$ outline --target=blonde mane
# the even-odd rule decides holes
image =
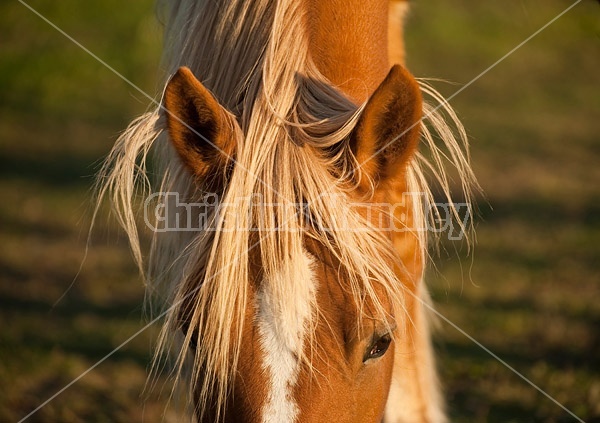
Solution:
[[[224,107],[238,119],[242,132],[237,134],[235,163],[221,202],[237,204],[235,214],[211,214],[213,232],[154,232],[149,252],[145,258],[139,240],[136,212],[140,191],[143,199],[153,191],[178,193],[187,201],[199,201],[208,189],[193,179],[181,163],[168,140],[161,106],[135,120],[117,141],[98,178],[99,201],[110,195],[116,216],[127,233],[135,259],[149,286],[149,292],[160,296],[167,313],[156,351],[169,350],[173,337],[180,333],[182,312],[186,314],[201,341],[195,350],[189,388],[196,393],[200,405],[216,401],[216,412],[223,410],[238,357],[243,317],[248,305],[249,249],[259,250],[264,281],[274,280],[281,284],[270,288],[283,310],[298,281],[267,278],[289,265],[289,258],[298,256],[307,235],[327,247],[346,269],[357,304],[371,299],[382,317],[386,314],[375,293],[374,284],[382,284],[396,304],[402,304],[405,293],[390,264],[397,260],[389,238],[374,228],[360,231],[335,230],[322,232],[314,227],[338,228],[339,221],[356,228],[369,228],[369,223],[351,207],[352,175],[357,164],[351,162],[347,139],[363,110],[330,85],[313,64],[307,44],[301,2],[296,0],[216,1],[167,0],[160,4],[165,26],[164,65],[169,76],[181,66],[188,66]],[[446,164],[450,164],[460,178],[464,198],[468,201],[473,177],[469,166],[465,133],[451,109],[432,88],[422,83],[422,89],[438,106],[426,105],[421,151],[408,167],[409,191],[426,193],[425,200],[434,200],[426,176],[430,172],[452,206]],[[178,353],[175,379],[179,379],[194,332],[189,330]],[[304,213],[288,213],[276,204],[306,204],[308,214],[317,225],[308,227]],[[152,148],[158,161],[152,171],[158,178],[157,184],[150,183],[145,161]],[[421,203],[416,205],[417,224],[426,227],[428,218]],[[422,255],[427,256],[426,231],[420,231]],[[258,211],[251,195],[260,195],[263,207]],[[455,136],[440,110],[451,120],[457,130]],[[191,310],[183,310],[184,299],[194,304]],[[341,170],[338,176],[329,171],[334,167]],[[256,229],[240,231],[239,227]]]

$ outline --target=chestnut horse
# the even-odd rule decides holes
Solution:
[[[165,34],[164,62],[168,73],[162,100],[156,109],[137,119],[118,140],[102,172],[100,194],[111,194],[117,214],[129,237],[135,258],[152,288],[164,301],[166,319],[159,342],[159,351],[177,346],[177,379],[189,382],[189,394],[197,421],[294,422],[443,422],[445,417],[435,369],[426,314],[428,295],[422,280],[427,257],[427,203],[432,197],[425,175],[431,172],[454,213],[444,162],[453,165],[468,199],[471,177],[465,135],[453,112],[432,88],[414,79],[404,66],[402,24],[408,4],[404,1],[372,0],[168,0],[162,6]],[[159,177],[160,202],[156,207],[152,244],[146,258],[141,250],[134,210],[136,183],[140,177],[150,186],[144,160],[153,145],[158,160],[151,173]],[[441,104],[435,108],[422,100],[423,93]],[[219,208],[205,201],[209,194],[218,201]],[[452,121],[454,133],[444,120]],[[189,374],[181,371],[191,363]]]

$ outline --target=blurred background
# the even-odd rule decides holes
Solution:
[[[464,244],[446,244],[428,275],[437,310],[585,421],[600,421],[600,67],[600,6],[593,0],[584,0],[451,101],[470,134],[473,166],[486,195],[478,197],[477,240],[473,255],[467,256]],[[0,421],[17,421],[146,325],[141,307],[145,292],[121,233],[104,212],[85,251],[92,208],[91,188],[97,168],[126,123],[146,109],[150,101],[16,0],[0,1]],[[472,1],[414,0],[406,31],[409,68],[418,76],[444,79],[453,83],[433,83],[448,97],[572,4],[564,0]],[[436,341],[441,375],[453,422],[572,422],[577,421],[448,324],[441,322]],[[49,422],[175,421],[174,412],[166,407],[169,384],[160,379],[154,389],[144,389],[157,327],[149,327],[27,420]],[[157,93],[161,36],[152,0],[82,2],[73,0],[46,2],[31,0],[28,4],[150,95]]]

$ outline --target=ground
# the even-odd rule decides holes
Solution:
[[[600,421],[599,325],[600,321],[600,148],[599,131],[600,91],[597,73],[600,41],[600,8],[596,2],[584,0],[451,100],[471,137],[473,166],[485,193],[478,196],[477,239],[472,255],[466,255],[466,244],[442,242],[441,253],[429,271],[428,282],[440,313],[584,421]],[[122,235],[104,210],[85,253],[92,208],[91,189],[95,172],[121,129],[147,106],[149,100],[34,14],[18,1],[0,3],[0,176],[0,421],[18,421],[146,325],[142,306],[144,290]],[[453,83],[433,82],[449,97],[569,6],[570,2],[529,0],[514,2],[416,1],[407,26],[408,67],[418,76],[444,79]],[[452,326],[441,319],[436,337],[437,355],[450,415],[455,422],[571,422],[576,420]],[[103,422],[176,420],[167,404],[168,378],[162,375],[155,385],[145,385],[158,328],[153,324],[38,411],[27,421]],[[80,2],[69,0],[51,3],[31,0],[30,5],[143,90],[154,96],[159,68],[160,33],[151,0]]]

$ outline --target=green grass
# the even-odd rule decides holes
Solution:
[[[90,192],[94,175],[118,134],[131,118],[145,109],[149,101],[17,2],[3,2],[0,6],[0,16],[2,53],[0,57],[0,191],[1,195],[0,270],[0,421],[18,421],[145,325],[142,313],[143,288],[126,245],[115,228],[103,219],[94,234],[92,246],[86,258],[85,249],[92,205]],[[158,73],[160,33],[154,21],[153,5],[147,1],[81,3],[73,1],[45,3],[37,1],[30,4],[144,90],[153,93]],[[111,422],[116,421],[159,421],[165,411],[166,399],[159,391],[144,392],[156,329],[152,327],[124,347],[33,416],[29,421]],[[81,272],[70,288],[82,262]]]
[[[473,165],[487,196],[478,198],[480,211],[474,257],[465,257],[450,243],[428,275],[437,310],[587,422],[600,420],[599,330],[600,324],[600,151],[598,115],[600,100],[598,72],[600,45],[600,6],[591,0],[586,0],[452,100],[472,139]],[[0,225],[0,421],[17,421],[145,325],[142,311],[143,289],[125,242],[115,227],[102,218],[84,262],[91,207],[90,188],[99,163],[128,121],[146,109],[148,100],[16,1],[0,3]],[[514,2],[431,1],[415,2],[407,27],[408,65],[417,76],[447,79],[458,85],[435,83],[446,96],[453,93],[567,7],[569,2],[529,0]],[[575,420],[446,323],[441,322],[437,337],[439,365],[451,416],[457,422],[570,422]],[[31,1],[31,5],[148,93],[154,94],[159,67],[160,32],[154,21],[154,5],[148,0],[85,2],[66,0],[58,2]],[[166,396],[161,387],[143,391],[157,329],[153,326],[35,414],[29,421],[160,421],[166,408]],[[166,420],[177,420],[168,410]]]
[[[477,238],[474,256],[457,260],[452,253],[438,261],[438,272],[431,271],[429,281],[439,311],[584,420],[600,419],[600,381],[598,367],[600,308],[597,301],[600,293],[599,260],[600,213],[598,111],[600,107],[600,89],[596,70],[600,44],[599,5],[589,0],[576,7],[460,94],[452,102],[468,130],[472,144],[473,165],[487,197],[480,199]],[[460,2],[416,2],[407,32],[409,66],[417,75],[444,78],[458,85],[437,84],[449,96],[567,7],[566,2]],[[576,421],[447,324],[442,324],[439,335],[439,364],[453,421],[528,422]]]

